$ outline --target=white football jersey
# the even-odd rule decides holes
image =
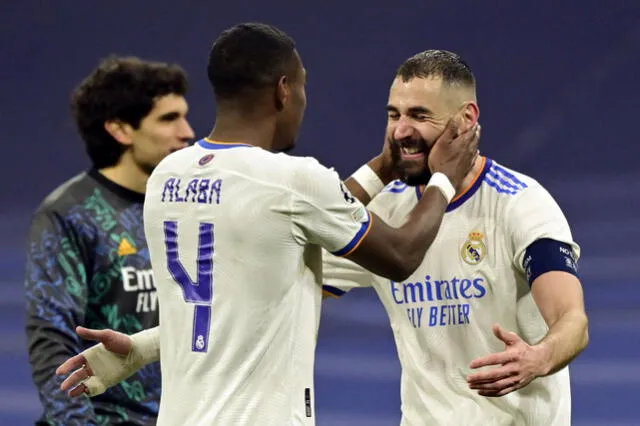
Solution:
[[[357,246],[369,229],[370,219],[366,208],[350,195],[335,172],[324,167],[312,158],[297,158],[242,144],[225,144],[202,140],[193,146],[172,154],[161,162],[149,179],[144,206],[144,223],[159,300],[162,392],[158,425],[255,426],[315,425],[313,382],[314,357],[321,304],[322,248],[339,255],[346,254]]]
[[[325,254],[324,277],[330,291],[346,291],[354,287],[373,286],[389,315],[401,364],[402,426],[444,425],[459,426],[569,426],[571,400],[568,368],[548,377],[537,379],[523,389],[499,398],[482,397],[468,387],[466,377],[473,371],[468,367],[473,359],[504,350],[504,344],[492,334],[492,324],[497,323],[520,336],[531,344],[539,341],[549,330],[532,297],[523,264],[524,251],[534,240],[550,238],[572,245],[575,260],[579,255],[579,248],[574,242],[567,222],[559,207],[547,191],[532,178],[508,169],[483,157],[483,168],[469,189],[450,203],[436,239],[416,272],[404,282],[395,282],[376,276],[347,260]],[[373,199],[368,208],[394,227],[401,225],[420,197],[419,189],[395,181]]]

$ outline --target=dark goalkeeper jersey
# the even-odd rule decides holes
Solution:
[[[94,398],[72,398],[58,389],[63,379],[55,376],[55,370],[62,362],[94,344],[77,338],[75,327],[79,325],[99,329],[110,328],[129,334],[158,325],[157,298],[152,275],[148,249],[144,238],[143,215],[143,195],[126,189],[110,181],[93,169],[66,182],[47,197],[34,215],[29,234],[26,273],[27,328],[29,355],[33,376],[44,410],[40,424],[63,425],[153,425],[159,408],[160,388],[160,369],[158,363],[148,365],[133,376]]]

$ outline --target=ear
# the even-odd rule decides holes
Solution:
[[[280,77],[277,85],[275,93],[275,104],[277,111],[281,112],[284,108],[284,106],[287,102],[290,94],[289,81],[288,76],[284,75]]]
[[[467,102],[463,107],[462,111],[463,123],[463,128],[467,129],[474,125],[479,120],[479,116],[480,112],[477,103],[473,102]]]
[[[133,142],[132,134],[133,130],[132,126],[127,123],[117,120],[113,120],[111,121],[106,121],[104,124],[104,128],[115,140],[124,145],[131,145]]]

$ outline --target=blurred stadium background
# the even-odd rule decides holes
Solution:
[[[189,71],[192,88],[188,98],[191,105],[190,119],[199,137],[207,134],[214,118],[212,96],[205,74],[209,45],[222,29],[240,21],[265,21],[282,27],[295,38],[309,74],[309,105],[297,155],[312,155],[346,175],[380,150],[385,122],[385,97],[395,69],[406,57],[428,48],[453,50],[468,60],[478,79],[484,154],[542,181],[561,205],[582,248],[581,271],[591,323],[591,345],[572,366],[574,426],[640,426],[637,403],[640,392],[640,280],[638,246],[640,239],[640,143],[637,118],[640,111],[640,2],[633,0],[575,2],[543,0],[537,2],[419,1],[387,2],[383,0],[311,2],[223,2],[153,0],[96,2],[25,0],[0,4],[1,105],[2,153],[0,161],[0,384],[0,425],[31,425],[40,409],[27,364],[22,296],[25,239],[30,213],[50,189],[89,165],[68,114],[68,96],[73,86],[106,54],[117,53],[179,63]],[[399,421],[399,366],[385,312],[372,291],[359,291],[326,303],[321,325],[317,363],[317,409],[319,426],[392,426]]]

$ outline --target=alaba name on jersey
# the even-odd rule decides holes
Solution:
[[[324,289],[338,295],[355,287],[373,286],[388,313],[402,367],[402,426],[443,425],[487,426],[500,425],[570,426],[570,393],[568,368],[553,375],[537,379],[525,388],[500,398],[481,397],[467,386],[466,377],[471,373],[470,362],[476,358],[504,350],[504,344],[492,334],[492,325],[496,323],[518,334],[531,344],[539,341],[548,329],[531,295],[523,260],[526,248],[537,239],[548,238],[569,244],[573,250],[567,261],[576,262],[580,248],[574,243],[565,217],[549,193],[534,180],[483,157],[481,170],[469,188],[449,205],[436,238],[418,269],[405,282],[394,282],[374,275],[351,262],[326,253],[324,261]],[[372,200],[368,208],[394,227],[402,225],[420,197],[420,190],[395,180]]]
[[[322,293],[322,247],[337,255],[346,255],[357,246],[369,229],[370,219],[366,208],[350,195],[335,172],[322,166],[314,159],[293,157],[242,144],[227,144],[201,140],[193,146],[172,154],[162,161],[149,179],[144,209],[144,222],[160,307],[160,345],[162,356],[162,394],[158,425],[254,425],[273,426],[314,425],[313,367]]]

